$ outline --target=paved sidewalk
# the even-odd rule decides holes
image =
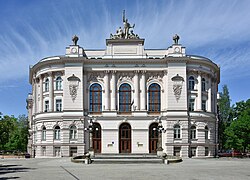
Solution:
[[[191,180],[208,179],[225,180],[239,180],[250,179],[250,158],[246,159],[229,158],[211,159],[184,159],[184,161],[180,163],[167,165],[161,164],[89,164],[91,165],[79,164],[70,162],[70,158],[62,158],[58,159],[54,158],[46,159],[0,159],[0,179],[16,179],[33,180],[62,179],[69,180],[80,179],[89,180],[96,179],[94,180],[103,179],[132,179],[145,180],[172,179],[176,180],[180,179]]]

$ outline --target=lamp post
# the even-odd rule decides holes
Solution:
[[[93,141],[93,122],[92,118],[90,118],[88,127],[83,130],[90,132],[89,133],[89,151],[90,157],[93,157],[94,156]]]
[[[165,133],[166,131],[163,127],[162,125],[161,116],[158,117],[154,119],[157,120],[158,120],[158,124],[157,128],[158,134],[158,143],[157,152],[157,156],[162,157],[163,155],[162,140],[162,133]]]

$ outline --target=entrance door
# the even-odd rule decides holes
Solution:
[[[131,127],[128,123],[124,123],[120,125],[119,132],[119,153],[131,153]]]
[[[156,123],[154,123],[150,125],[149,130],[149,153],[157,153],[158,136],[157,126],[159,125]]]
[[[93,138],[92,136],[93,140],[93,148],[95,153],[101,153],[101,127],[99,123],[93,123]]]

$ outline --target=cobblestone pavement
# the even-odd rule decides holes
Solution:
[[[0,159],[0,180],[9,179],[40,180],[60,179],[71,180],[78,179],[91,180],[106,179],[110,180],[115,179],[141,179],[145,180],[150,179],[156,180],[161,179],[172,179],[176,180],[180,179],[191,180],[198,180],[202,179],[217,180],[223,179],[224,180],[239,180],[250,179],[250,158],[246,159],[229,158],[211,159],[184,159],[184,161],[180,163],[166,165],[162,164],[92,164],[88,165],[76,163],[72,163],[69,158],[49,158],[45,159]]]

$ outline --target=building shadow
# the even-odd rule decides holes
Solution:
[[[29,168],[23,167],[20,165],[4,165],[0,164],[0,176],[8,174],[15,173],[27,172],[31,170],[33,170],[36,168]],[[0,180],[13,179],[17,179],[21,177],[15,177],[7,175],[10,177],[0,177]]]

